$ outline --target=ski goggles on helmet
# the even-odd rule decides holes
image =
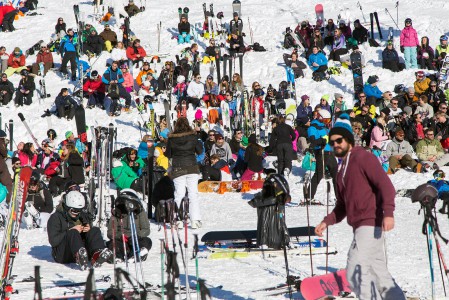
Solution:
[[[438,170],[434,172],[433,175],[434,179],[437,180],[441,180],[445,178],[445,174],[442,170]]]
[[[73,214],[78,214],[82,212],[82,209],[72,208],[71,209],[70,207],[69,212]]]
[[[75,184],[76,185],[72,185],[67,188],[66,193],[68,193],[72,191],[79,191],[81,190],[79,186]]]

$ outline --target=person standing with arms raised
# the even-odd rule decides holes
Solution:
[[[318,236],[322,236],[324,230],[329,226],[341,222],[346,216],[349,225],[353,227],[354,237],[348,255],[346,271],[346,276],[352,290],[359,299],[384,299],[405,300],[404,294],[399,286],[395,282],[388,270],[385,257],[384,238],[384,232],[390,231],[394,228],[395,190],[388,176],[383,170],[377,159],[373,154],[358,146],[354,147],[354,138],[350,122],[345,119],[338,119],[329,133],[329,144],[333,147],[333,151],[336,157],[343,158],[337,176],[337,202],[333,211],[316,227],[315,232]]]

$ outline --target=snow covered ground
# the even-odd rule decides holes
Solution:
[[[302,20],[307,19],[313,23],[315,19],[314,8],[318,1],[270,0],[245,0],[242,6],[242,19],[245,24],[246,42],[250,43],[248,24],[250,18],[255,41],[264,46],[268,51],[246,53],[244,59],[244,81],[248,87],[256,80],[266,87],[271,83],[276,88],[285,75],[282,60],[282,33],[288,25],[293,28]],[[425,236],[421,234],[422,215],[418,215],[418,204],[412,204],[409,198],[396,198],[396,229],[388,234],[387,243],[389,269],[401,287],[409,294],[427,298],[431,296],[429,267]],[[242,259],[213,261],[200,259],[200,276],[208,281],[214,299],[261,299],[268,296],[264,293],[251,291],[285,282],[284,258],[263,258],[258,256]],[[70,290],[66,288],[49,288],[57,281],[84,281],[88,272],[79,271],[75,265],[61,265],[54,262],[51,256],[46,233],[39,229],[22,231],[20,235],[21,248],[16,260],[13,273],[17,275],[17,282],[32,275],[34,266],[40,264],[44,297],[60,295]],[[170,52],[172,60],[183,46],[178,46],[170,33],[176,30],[178,19],[177,6],[188,6],[190,10],[189,18],[191,23],[203,23],[202,5],[199,1],[185,0],[183,1],[148,1],[146,11],[131,19],[131,28],[147,47],[147,53],[154,53],[157,48],[156,23],[162,21],[161,52]],[[15,23],[17,31],[13,33],[0,33],[0,44],[6,46],[9,53],[18,45],[23,51],[41,39],[48,41],[58,17],[64,17],[68,27],[76,27],[71,6],[79,1],[59,0],[40,1],[39,12],[44,15],[22,18]],[[252,198],[250,194],[231,194],[219,195],[203,194],[200,199],[204,226],[195,232],[201,236],[210,230],[256,229],[256,211],[245,203]],[[61,139],[66,130],[76,130],[75,124],[52,117],[49,122],[39,116],[49,107],[62,87],[74,87],[53,73],[49,73],[46,79],[51,98],[40,103],[35,96],[32,106],[16,109],[11,102],[7,107],[0,107],[4,123],[11,118],[15,124],[14,142],[31,140],[17,116],[17,112],[22,112],[39,141],[43,139],[48,128],[53,126]],[[431,46],[435,47],[440,35],[449,33],[447,22],[448,1],[436,0],[426,3],[416,0],[402,0],[399,5],[399,25],[402,30],[404,18],[411,17],[420,38],[425,35],[429,37]],[[326,82],[318,83],[311,80],[311,70],[306,70],[306,78],[298,81],[297,95],[308,94],[314,106],[323,94],[342,93],[351,108],[353,87],[350,71],[343,69],[343,74]],[[140,138],[137,121],[141,120],[136,111],[113,118],[108,117],[105,112],[97,110],[87,110],[87,124],[105,126],[111,122],[118,126],[119,146],[137,146]],[[374,74],[380,77],[379,87],[382,91],[393,90],[395,84],[402,83],[408,86],[414,82],[413,69],[398,74],[382,70],[380,61],[382,48],[362,47],[367,65],[364,71],[365,79]],[[351,241],[351,229],[345,222],[330,228],[329,243],[338,249],[338,254],[328,257],[331,271],[345,267],[347,251]],[[153,248],[144,264],[146,281],[156,285],[161,281],[159,243],[163,233],[156,224],[152,224]],[[395,1],[380,0],[376,1],[361,1],[364,15],[369,19],[369,13],[377,10],[385,35],[389,26],[394,26],[393,22],[384,11],[386,7],[396,19]],[[354,0],[330,1],[322,1],[326,18],[337,19],[340,9],[349,7],[352,19],[364,19]],[[412,188],[430,179],[430,174],[412,174],[402,170],[391,177],[396,189]],[[306,277],[311,275],[309,256],[295,257],[289,256],[291,274]],[[287,225],[292,226],[303,226],[307,224],[306,209],[302,207],[287,208]],[[297,202],[302,196],[302,185],[298,183],[303,172],[296,163],[290,181],[293,201]],[[20,291],[12,299],[32,299],[34,283],[18,283],[14,286]],[[225,20],[230,20],[232,13],[231,1],[214,0],[214,12],[224,11]],[[326,215],[326,207],[310,207],[310,225],[316,225]],[[325,273],[325,256],[313,256],[314,274]],[[87,22],[92,11],[91,1],[82,1],[80,7]],[[437,295],[444,295],[438,268],[438,262],[435,258]],[[102,275],[112,275],[113,265],[107,265],[95,271],[97,279]],[[449,223],[446,217],[440,216],[440,225],[443,235],[449,235]],[[104,54],[94,67],[101,73],[105,70],[106,58]],[[325,201],[326,197],[325,186],[323,181],[318,189],[317,198]],[[443,244],[443,253],[449,260],[449,248]],[[194,260],[189,260],[190,274],[194,273]],[[35,61],[35,57],[30,55],[27,60],[28,65]],[[20,77],[16,75],[11,79],[16,86]],[[199,40],[200,47],[207,45],[207,41]],[[98,284],[97,288],[105,288],[109,284]],[[94,24],[98,31],[102,31],[103,26]],[[189,235],[189,245],[193,244],[193,236]],[[301,299],[300,293],[294,293],[295,299]],[[190,275],[189,279],[192,284],[195,276]],[[55,54],[56,63],[61,62]],[[446,166],[443,171],[449,172]]]

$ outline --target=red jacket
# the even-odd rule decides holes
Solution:
[[[105,94],[105,85],[102,81],[100,74],[97,79],[98,80],[94,80],[88,79],[83,86],[83,90],[84,92],[88,92],[88,89],[90,89],[99,93]]]
[[[16,9],[14,7],[10,5],[5,5],[7,6],[0,6],[0,24],[2,24],[4,17],[6,14]]]
[[[51,52],[49,51],[39,51],[38,55],[37,53],[37,58],[36,62],[37,64],[41,63],[41,62],[45,64],[46,63],[53,63],[53,57]]]
[[[395,198],[396,192],[392,183],[375,156],[361,147],[355,146],[351,151],[346,158],[341,164],[337,177],[337,202],[333,211],[327,216],[323,220],[327,225],[331,225],[340,222],[346,217],[348,224],[352,226],[354,230],[361,226],[377,226],[381,228],[383,217],[393,217],[393,213],[395,208]]]
[[[258,101],[259,103],[259,114],[264,114],[264,99],[263,101],[262,97],[254,97],[252,101],[253,109],[254,112],[256,106],[256,102],[254,101]]]
[[[15,56],[14,53],[11,53],[8,60],[8,67],[17,68],[25,66],[25,56],[22,54],[18,57],[19,61],[17,61]]]
[[[131,46],[127,48],[126,53],[126,54],[129,59],[134,60],[138,58],[137,55],[137,53],[135,53],[134,48]],[[146,56],[146,52],[144,48],[142,47],[138,47],[137,50],[138,50],[138,54],[140,54],[140,58],[142,59]]]

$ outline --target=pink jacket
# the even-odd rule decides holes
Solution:
[[[386,135],[386,130],[382,130],[379,126],[375,126],[372,131],[371,133],[370,144],[370,148],[372,148],[375,146],[377,146],[380,150],[382,146],[382,142],[389,139],[387,133]]]
[[[28,166],[35,167],[37,162],[37,156],[38,155],[34,154],[33,159],[30,160],[30,159],[25,153],[21,152],[18,155],[18,157],[20,161],[22,166]]]
[[[130,87],[132,88],[134,84],[134,80],[133,77],[130,72],[124,72],[123,75],[124,78],[123,87]]]
[[[295,138],[292,143],[293,147],[293,149],[296,153],[298,151],[297,146],[297,141],[299,137],[299,134],[297,130],[294,130],[295,134]]]
[[[416,30],[411,26],[407,27],[406,27],[401,31],[400,38],[400,46],[407,47],[415,47],[420,45],[418,38],[418,36]]]

